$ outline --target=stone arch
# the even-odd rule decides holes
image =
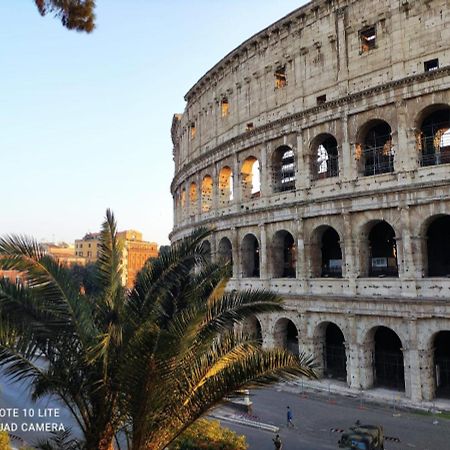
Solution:
[[[260,346],[262,346],[263,339],[262,332],[262,327],[260,322],[257,317],[253,315],[245,318],[242,323],[242,327],[243,333],[251,339],[255,341]]]
[[[386,121],[379,119],[372,119],[364,124],[359,130],[357,134],[357,139],[355,152],[358,163],[358,169],[359,173],[365,176],[375,175],[385,173],[393,172],[394,168],[394,154],[392,142],[392,131],[391,127]]]
[[[313,277],[342,277],[342,258],[341,239],[337,231],[332,227],[328,225],[321,225],[313,230],[310,243],[310,257],[311,273]]]
[[[274,328],[274,341],[275,347],[284,349],[289,351],[297,355],[299,354],[299,333],[297,328],[293,321],[287,318],[279,318],[276,322]]]
[[[198,212],[198,190],[197,185],[195,182],[191,182],[189,188],[189,209],[190,215],[196,215]]]
[[[202,182],[201,199],[201,208],[202,212],[208,212],[211,210],[212,206],[213,183],[213,178],[209,175],[205,175],[203,178]]]
[[[207,262],[210,263],[212,262],[212,249],[211,242],[208,240],[204,240],[201,245],[201,249],[204,256]]]
[[[218,185],[219,189],[219,207],[223,207],[229,204],[233,199],[233,175],[232,170],[229,166],[225,166],[220,169],[219,176],[219,181]]]
[[[429,166],[450,163],[450,106],[447,104],[434,104],[428,106],[419,112],[415,122],[416,126],[416,144],[421,166]]]
[[[279,230],[274,235],[272,240],[271,257],[272,273],[274,278],[296,278],[296,248],[295,239],[289,231],[283,230]]]
[[[279,192],[290,191],[295,190],[295,161],[294,152],[292,148],[286,145],[282,145],[275,149],[275,150],[272,154],[272,176],[273,192]]]
[[[255,235],[250,233],[245,235],[242,241],[241,248],[241,256],[242,272],[242,276],[248,278],[260,278],[260,248],[258,240]]]
[[[260,165],[258,159],[253,156],[248,156],[244,161],[241,168],[241,178],[242,200],[247,201],[253,198],[256,198],[260,196]]]
[[[231,265],[233,264],[232,249],[232,245],[231,240],[226,237],[224,237],[220,239],[218,246],[218,260],[219,264],[231,263]]]
[[[432,335],[433,363],[433,368],[432,372],[434,377],[434,396],[440,398],[450,398],[450,330],[441,330]]]
[[[426,261],[424,261],[424,265],[426,276],[431,277],[446,277],[450,276],[450,215],[441,214],[433,217],[427,220],[427,224],[425,233],[427,249],[425,255]]]
[[[322,345],[316,346],[316,350],[319,354],[315,355],[317,360],[323,364],[323,375],[328,378],[331,378],[343,381],[347,381],[347,362],[346,347],[344,333],[338,325],[330,321],[325,321],[318,324],[314,333],[314,340]]]
[[[405,372],[402,340],[396,332],[387,326],[382,325],[378,325],[371,328],[367,333],[364,342],[365,346],[369,349],[372,355],[373,387],[383,387],[401,391],[405,391]]]
[[[322,133],[313,139],[310,146],[311,162],[311,178],[314,180],[339,176],[339,165],[338,144],[336,139],[331,133]]]
[[[396,239],[396,234],[394,229],[387,221],[380,219],[375,219],[365,224],[362,228],[360,247],[360,251],[362,256],[361,261],[361,275],[372,277],[398,277],[399,270],[398,267]]]

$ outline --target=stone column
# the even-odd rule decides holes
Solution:
[[[267,256],[267,240],[266,225],[263,223],[259,225],[260,235],[260,252],[259,256],[260,264],[260,277],[263,281],[268,279],[268,270],[267,263],[268,265]]]
[[[347,384],[350,388],[359,390],[361,385],[360,381],[360,377],[359,346],[357,340],[357,319],[358,319],[355,315],[351,314],[347,318],[349,324],[348,329],[348,341],[345,342],[346,354],[347,362],[346,366],[347,372]]]
[[[233,203],[237,206],[236,210],[239,210],[242,196],[241,187],[241,180],[240,165],[237,153],[234,153],[233,158]]]
[[[307,154],[309,149],[303,145],[303,132],[299,132],[297,136],[297,157],[296,180],[295,182],[297,190],[308,188],[310,185],[310,173],[308,165],[309,158]]]
[[[303,222],[300,218],[296,220],[297,232],[297,260],[296,275],[297,279],[304,280],[306,279],[305,255]]]
[[[339,162],[340,166],[340,176],[343,181],[354,180],[357,176],[357,165],[355,160],[354,149],[354,142],[353,146],[349,139],[348,121],[348,117],[345,112],[341,117],[342,128],[343,132],[343,140],[341,146]]]
[[[373,341],[368,343],[358,345],[359,349],[359,358],[360,380],[360,388],[365,390],[372,387],[374,383],[374,359],[373,355],[374,349],[374,345]]]
[[[418,369],[420,372],[421,390],[422,398],[425,400],[430,401],[435,398],[436,383],[435,382],[434,359],[434,349],[418,349]]]
[[[346,22],[346,6],[336,9],[336,33],[337,65],[339,88],[339,92],[341,96],[347,95],[348,91],[348,62],[347,51]]]
[[[416,142],[414,130],[410,125],[409,118],[407,115],[406,102],[402,100],[396,103],[397,121],[397,141],[394,148],[395,153],[394,156],[394,166],[396,173],[400,172],[411,171],[417,168],[418,158],[416,147]]]
[[[216,215],[219,207],[219,195],[220,197],[219,188],[219,179],[218,175],[217,164],[213,165],[212,173],[211,175],[213,180],[212,185],[212,211],[214,215]]]
[[[242,275],[241,271],[240,256],[240,246],[238,229],[232,226],[231,231],[232,252],[233,266],[233,278],[237,279],[241,279],[241,275]]]
[[[260,197],[265,198],[271,194],[270,189],[271,191],[271,184],[269,180],[271,176],[270,169],[270,161],[268,161],[267,154],[268,149],[266,144],[260,146],[261,150],[259,160],[260,164],[259,168],[260,176]]]
[[[349,213],[342,214],[343,222],[343,242],[341,242],[341,248],[343,260],[342,273],[343,278],[349,279],[350,294],[355,295],[356,293],[356,280],[358,273],[357,271],[358,267],[356,255],[357,249],[355,239],[353,234],[351,216]]]

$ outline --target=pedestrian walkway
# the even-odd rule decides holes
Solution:
[[[369,403],[375,403],[396,408],[439,413],[440,412],[450,412],[450,399],[437,399],[433,401],[414,401],[406,397],[404,392],[395,391],[381,388],[376,388],[368,390],[356,390],[348,387],[346,383],[335,380],[325,380],[303,380],[278,383],[278,387],[285,391],[306,395],[310,391],[321,393],[329,397],[330,402],[334,401],[336,397],[343,396],[355,398],[360,400],[362,404]]]

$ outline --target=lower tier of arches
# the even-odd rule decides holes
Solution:
[[[290,299],[286,301],[286,310],[281,313],[262,315],[248,319],[244,325],[245,332],[255,336],[264,348],[282,347],[296,354],[302,352],[315,357],[319,377],[344,381],[351,389],[366,390],[380,387],[398,392],[415,401],[425,401],[441,398],[450,399],[450,305],[440,305],[437,309],[435,304],[402,302],[398,299],[384,299],[376,305],[374,301],[362,301],[356,306],[349,301],[339,300],[334,303],[330,298],[323,302],[319,299]],[[433,312],[439,310],[440,316]]]

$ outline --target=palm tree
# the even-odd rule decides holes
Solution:
[[[228,394],[248,383],[264,384],[279,379],[301,375],[315,377],[310,358],[295,356],[283,350],[263,350],[257,342],[235,331],[236,325],[252,315],[282,310],[281,299],[274,294],[262,291],[230,292],[225,290],[229,268],[208,263],[202,243],[209,234],[208,230],[198,230],[155,260],[147,264],[138,276],[134,289],[127,291],[122,287],[121,248],[113,215],[109,210],[102,229],[99,261],[98,294],[94,296],[83,293],[70,276],[70,272],[52,259],[32,240],[13,236],[0,240],[1,265],[5,268],[17,269],[25,273],[29,286],[11,284],[4,280],[0,281],[0,362],[13,379],[31,382],[33,399],[48,394],[58,396],[74,415],[84,436],[86,450],[107,450],[119,430],[125,430],[131,437],[132,450],[163,449],[191,424]]]

